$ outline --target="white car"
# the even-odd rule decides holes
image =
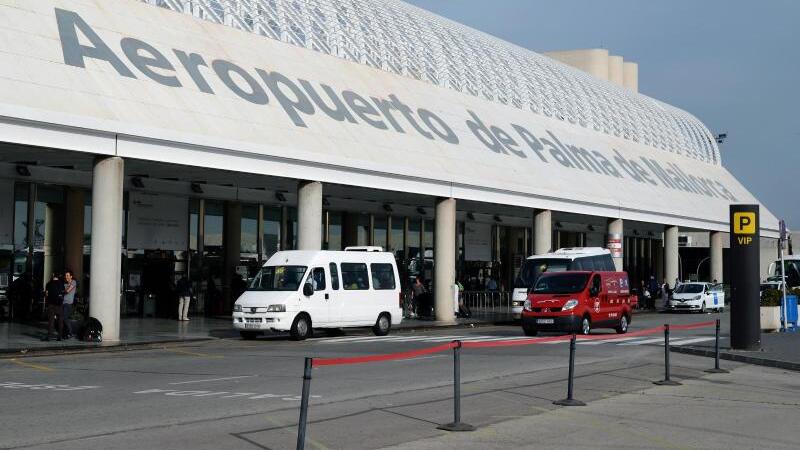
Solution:
[[[402,313],[399,277],[394,257],[391,253],[374,251],[282,251],[276,253],[268,260],[247,289],[235,302],[233,314],[233,325],[244,339],[252,339],[266,331],[289,331],[293,339],[302,340],[312,335],[312,328],[339,328],[372,326],[375,334],[381,336],[388,334],[392,325],[398,325],[402,319]]]
[[[715,284],[704,282],[687,282],[679,285],[674,291],[666,305],[666,310],[676,311],[680,310],[689,311],[698,311],[702,313],[709,311],[723,312],[725,307],[725,293],[721,284]]]

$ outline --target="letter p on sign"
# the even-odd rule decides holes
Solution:
[[[755,213],[751,212],[735,212],[734,215],[734,234],[755,234],[756,231],[755,226]]]

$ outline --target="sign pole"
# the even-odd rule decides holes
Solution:
[[[740,205],[730,205],[730,237],[731,291],[732,295],[730,311],[731,348],[741,350],[756,350],[760,348],[760,244],[760,236],[759,205]]]
[[[783,331],[788,331],[788,309],[786,287],[785,265],[783,248],[786,236],[785,220],[780,220],[780,237],[778,242],[780,259],[781,269],[782,300],[783,324]]]

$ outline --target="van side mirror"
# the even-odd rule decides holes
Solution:
[[[305,296],[309,296],[313,295],[314,291],[313,286],[311,283],[305,283],[303,287],[303,295]]]

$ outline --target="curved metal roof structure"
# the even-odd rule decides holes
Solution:
[[[306,48],[471,95],[557,119],[589,129],[715,165],[721,165],[719,150],[712,134],[697,118],[682,110],[599,79],[546,57],[397,0],[139,0],[145,2],[244,30],[297,46]]]

